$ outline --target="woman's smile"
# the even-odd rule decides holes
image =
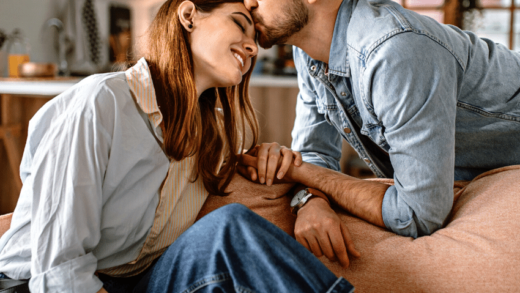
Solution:
[[[241,73],[243,70],[245,65],[245,61],[246,59],[245,54],[237,50],[232,49],[231,51],[232,51],[234,58],[238,61]]]
[[[236,59],[240,62],[241,66],[242,69],[244,67],[244,63],[243,59],[239,54],[235,52],[233,55],[234,55]]]

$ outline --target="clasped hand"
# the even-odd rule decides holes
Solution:
[[[292,150],[275,142],[271,143],[263,143],[254,147],[245,154],[240,155],[239,163],[237,167],[240,174],[250,180],[269,186],[276,182],[291,182],[288,178],[284,178],[288,171],[293,165],[297,167],[302,164],[302,157],[300,153]]]
[[[358,257],[361,255],[356,249],[348,229],[336,213],[324,199],[317,197],[313,197],[309,202],[300,209],[298,213],[294,231],[296,240],[310,251],[317,257],[324,255],[331,261],[337,261],[344,267],[349,267],[349,254]],[[301,166],[302,162],[302,157],[300,153],[279,145],[278,143],[264,143],[241,155],[237,168],[242,175],[252,181],[258,182],[270,186],[274,183],[281,182],[295,182],[292,177],[288,174],[292,168]]]

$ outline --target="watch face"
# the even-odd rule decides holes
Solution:
[[[304,189],[300,191],[292,198],[290,205],[292,207],[296,206],[304,197],[306,194],[306,190]]]

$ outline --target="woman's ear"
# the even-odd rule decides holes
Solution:
[[[179,5],[178,10],[178,12],[179,20],[181,24],[188,32],[192,32],[194,27],[193,23],[195,14],[196,14],[197,10],[194,3],[190,1],[184,1]]]

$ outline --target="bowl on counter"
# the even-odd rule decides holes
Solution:
[[[57,72],[57,65],[54,63],[41,63],[31,62],[27,62],[19,65],[19,73],[20,77],[29,77],[33,78],[40,77],[52,77],[56,76]]]

